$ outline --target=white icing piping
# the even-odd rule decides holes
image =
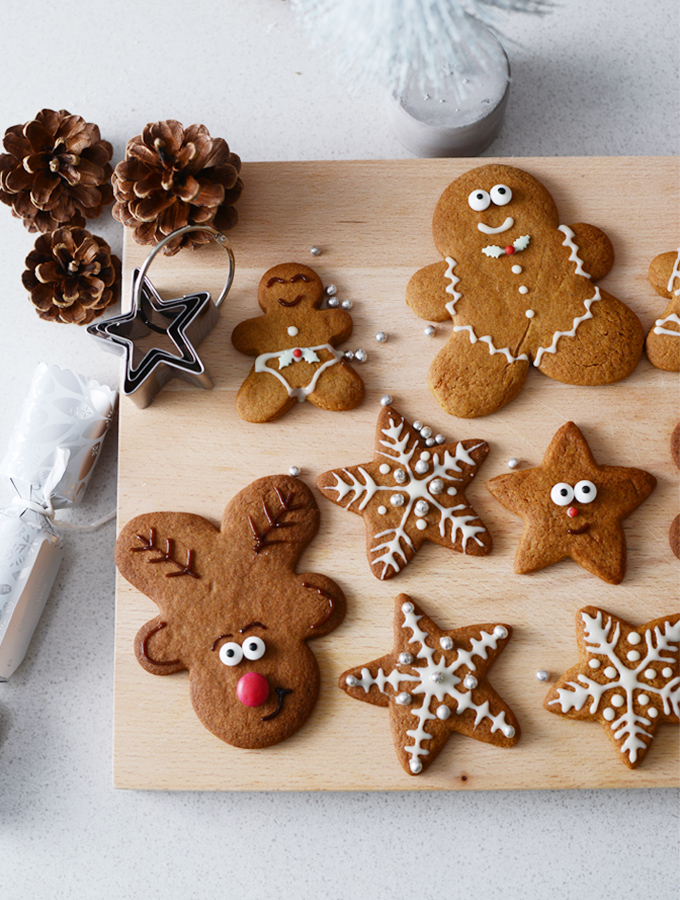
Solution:
[[[667,287],[667,291],[670,293],[672,290],[672,286],[675,279],[677,277],[680,284],[680,248],[678,248],[677,254],[673,269]],[[675,296],[680,296],[680,285],[677,290],[674,291]]]
[[[513,227],[514,223],[514,219],[512,217],[508,216],[500,226],[496,227],[492,227],[484,223],[478,223],[477,226],[478,230],[488,235],[503,233]]]
[[[584,302],[584,306],[586,311],[583,315],[575,318],[570,331],[558,331],[554,332],[553,339],[550,346],[538,348],[533,364],[537,367],[539,366],[544,353],[548,353],[552,354],[556,352],[559,339],[564,336],[575,337],[578,326],[584,321],[593,317],[593,315],[590,309],[593,303],[601,299],[599,287],[594,286],[595,292],[591,298],[587,298]]]
[[[460,279],[454,274],[453,269],[458,263],[451,257],[445,257],[448,267],[445,273],[445,278],[449,279],[451,283],[445,287],[446,293],[451,294],[454,299],[446,303],[445,307],[451,316],[455,315],[455,305],[463,294],[455,290],[455,286],[459,283]]]
[[[453,456],[446,449],[442,459],[439,452],[433,450],[431,458],[432,468],[424,478],[417,478],[410,463],[419,445],[417,437],[408,450],[409,430],[404,428],[405,421],[402,416],[397,423],[390,416],[388,428],[383,428],[382,433],[386,439],[379,442],[388,450],[378,452],[404,471],[408,480],[403,484],[379,485],[362,466],[357,468],[364,482],[346,469],[341,470],[348,480],[344,481],[335,471],[336,484],[326,489],[337,493],[336,502],[341,502],[348,494],[352,495],[345,508],[349,509],[355,501],[361,498],[356,510],[361,511],[378,492],[407,495],[407,499],[399,526],[374,534],[374,541],[391,534],[391,538],[371,548],[372,553],[385,552],[371,560],[371,565],[382,564],[381,581],[390,569],[398,572],[408,562],[407,549],[413,550],[413,542],[404,528],[418,500],[426,500],[430,506],[439,513],[439,532],[442,537],[446,537],[446,524],[450,523],[450,539],[453,544],[459,530],[462,536],[462,548],[465,553],[468,540],[473,539],[479,546],[483,546],[477,535],[487,530],[483,525],[469,524],[480,520],[475,516],[454,514],[467,507],[462,504],[451,507],[443,506],[429,490],[430,483],[438,478],[445,482],[461,482],[452,472],[462,473],[461,462],[473,467],[477,466],[469,453],[482,445],[482,441],[467,451],[459,441]]]
[[[663,655],[662,651],[677,655],[680,638],[680,621],[672,625],[665,621],[663,631],[658,626],[644,631],[647,652],[635,668],[629,668],[615,651],[620,635],[620,627],[617,622],[612,634],[613,618],[608,616],[604,625],[603,610],[598,610],[594,618],[585,613],[581,614],[588,653],[595,658],[602,654],[616,671],[616,676],[603,685],[583,674],[577,676],[579,682],[566,682],[565,687],[557,690],[558,697],[549,704],[559,704],[563,714],[571,709],[581,710],[590,698],[589,712],[595,715],[604,694],[618,688],[625,692],[625,709],[620,717],[604,718],[602,722],[612,729],[617,740],[626,737],[619,751],[627,755],[633,764],[637,759],[638,751],[646,748],[654,736],[655,728],[651,719],[634,712],[634,690],[646,695],[655,694],[661,698],[665,715],[680,716],[680,677],[677,670],[677,659],[673,656]],[[640,681],[639,677],[654,661],[675,663],[675,670],[661,689]],[[659,671],[655,669],[655,676],[664,677]]]
[[[466,331],[469,333],[470,341],[473,344],[479,341],[484,342],[488,345],[490,355],[501,353],[506,357],[508,363],[524,360],[528,361],[528,356],[524,353],[516,357],[511,354],[509,348],[496,348],[490,336],[486,335],[481,337],[477,337],[472,326],[467,325],[463,326],[454,326],[453,331],[456,332]]]
[[[655,325],[653,332],[658,335],[670,335],[676,337],[680,337],[680,331],[663,327],[665,323],[672,322],[680,326],[680,318],[675,312],[666,317],[655,321]]]
[[[565,225],[560,225],[557,230],[561,232],[566,236],[562,246],[566,246],[571,250],[569,261],[575,263],[576,267],[576,274],[588,278],[592,277],[583,268],[583,262],[578,253],[579,249],[574,240],[575,235],[572,229]]]
[[[446,704],[452,712],[459,715],[469,709],[475,712],[474,729],[486,718],[491,722],[491,733],[501,730],[508,738],[514,736],[514,728],[506,721],[504,709],[496,715],[492,714],[487,700],[480,704],[474,702],[473,695],[474,688],[468,690],[457,671],[463,666],[474,672],[476,668],[473,656],[486,661],[489,649],[495,650],[503,638],[493,632],[481,631],[479,639],[472,638],[470,651],[456,647],[452,662],[447,664],[445,653],[439,651],[439,658],[435,662],[435,650],[427,641],[429,634],[418,625],[422,616],[416,615],[410,602],[402,606],[403,619],[402,628],[411,630],[410,644],[419,644],[420,648],[414,653],[418,658],[425,661],[425,665],[417,667],[417,674],[400,670],[400,662],[386,675],[381,667],[374,679],[367,667],[362,669],[356,687],[362,687],[367,694],[373,684],[383,693],[388,693],[386,685],[398,694],[400,684],[406,684],[411,696],[422,695],[422,705],[408,710],[418,721],[417,727],[406,732],[412,743],[402,748],[411,757],[409,764],[412,772],[416,774],[422,770],[421,757],[428,756],[430,751],[423,747],[423,743],[433,737],[426,729],[426,722],[438,719],[436,714],[430,708],[433,698],[441,705],[450,697],[453,701],[452,705]],[[436,673],[442,678],[438,681],[433,681],[431,676]]]
[[[332,358],[323,363],[315,372],[311,381],[306,387],[293,388],[282,373],[266,365],[270,359],[280,359],[283,353],[287,355],[288,351],[279,351],[261,354],[256,359],[254,365],[255,372],[266,372],[277,378],[285,387],[289,396],[294,397],[301,403],[315,390],[318,379],[323,372],[343,359],[343,353],[337,350],[329,344],[324,344],[309,348],[303,348],[307,351],[313,351],[326,350],[332,354]]]

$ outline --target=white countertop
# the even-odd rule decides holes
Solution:
[[[66,557],[25,661],[8,683],[0,685],[0,898],[7,900],[41,897],[114,898],[220,897],[263,898],[449,897],[562,898],[606,897],[675,900],[679,894],[677,790],[418,794],[259,793],[243,794],[124,792],[111,788],[115,524],[95,532],[68,536]],[[120,1],[116,4],[3,0],[0,18],[0,130],[27,120],[43,107],[66,108],[97,124],[114,147],[114,163],[121,159],[126,141],[149,122],[167,118],[204,124],[246,160],[392,158],[409,156],[388,130],[382,92],[374,88],[347,91],[332,69],[333,46],[325,55],[311,48],[285,0]],[[505,45],[512,62],[513,86],[504,127],[487,155],[677,155],[680,132],[680,26],[677,0],[565,0],[552,15],[540,18],[514,14],[507,18]],[[23,262],[35,239],[0,205],[0,367],[3,385],[0,448],[2,454],[37,363],[45,360],[116,386],[119,365],[79,328],[39,321],[21,284]],[[81,522],[102,515],[115,505],[116,445],[111,435],[82,509],[70,517]],[[122,227],[107,214],[87,226],[122,253]]]

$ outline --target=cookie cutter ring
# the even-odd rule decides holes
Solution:
[[[103,348],[124,356],[124,365],[121,392],[129,397],[141,408],[146,408],[169,380],[176,376],[206,390],[213,389],[213,384],[196,349],[217,323],[222,305],[233,283],[235,264],[234,254],[225,236],[211,226],[188,225],[174,231],[158,243],[149,254],[140,268],[133,273],[130,312],[87,326],[88,333],[103,341]],[[170,242],[183,234],[195,231],[207,232],[215,242],[225,250],[229,258],[229,270],[225,284],[217,300],[213,303],[209,292],[202,291],[167,300],[162,299],[148,277],[149,268],[156,255]],[[152,332],[164,336],[164,342],[153,342]]]

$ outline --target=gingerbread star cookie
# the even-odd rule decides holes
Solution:
[[[661,617],[637,628],[624,620],[596,607],[588,606],[579,611],[576,618],[580,660],[559,679],[547,695],[544,705],[547,710],[567,718],[599,721],[619,753],[622,761],[630,768],[635,768],[641,763],[654,737],[658,725],[664,722],[675,724],[680,723],[680,675],[679,666],[680,614]]]
[[[353,325],[351,317],[344,309],[319,309],[325,292],[319,275],[309,267],[296,263],[285,263],[273,267],[263,275],[258,288],[258,303],[264,314],[240,323],[232,334],[232,343],[239,352],[256,357],[253,366],[238,392],[236,406],[240,416],[249,422],[268,422],[276,420],[297,403],[307,400],[321,409],[338,411],[353,409],[362,402],[365,392],[363,381],[345,360],[343,353],[334,348],[351,336]]]
[[[652,365],[662,370],[676,372],[680,371],[680,247],[678,250],[660,254],[653,259],[649,269],[649,281],[657,293],[670,301],[661,318],[657,319],[648,333],[645,344],[646,353]]]
[[[427,447],[425,440],[402,415],[389,405],[381,410],[377,425],[374,456],[372,462],[327,471],[318,478],[317,485],[324,496],[346,509],[363,516],[366,525],[367,553],[372,572],[378,579],[385,580],[396,575],[408,564],[426,539],[467,555],[487,555],[492,547],[491,536],[466,498],[465,489],[488,453],[488,443],[480,440],[470,440]]]
[[[389,708],[392,733],[396,752],[401,765],[408,774],[418,775],[429,767],[454,731],[500,747],[512,747],[520,737],[519,725],[513,713],[487,681],[487,672],[508,641],[512,632],[511,626],[500,624],[475,625],[453,630],[441,630],[406,593],[396,597],[394,628],[394,647],[392,652],[371,662],[349,669],[340,677],[339,686],[352,698]]]
[[[490,414],[512,400],[522,387],[532,366],[557,381],[574,385],[602,385],[627,377],[639,361],[644,343],[644,329],[631,309],[595,283],[609,272],[615,259],[610,239],[596,226],[585,224],[561,224],[554,198],[537,178],[517,168],[492,164],[470,170],[451,183],[439,198],[433,216],[433,239],[442,259],[415,272],[408,285],[405,299],[418,316],[434,321],[454,320],[451,335],[432,363],[428,377],[429,387],[445,411],[464,418]]]
[[[583,435],[574,423],[569,422],[557,431],[539,467],[498,476],[487,483],[488,489],[501,504],[524,519],[525,524],[515,558],[514,571],[519,574],[534,572],[568,557],[606,582],[617,585],[623,579],[626,567],[626,543],[621,522],[650,495],[656,484],[654,476],[640,469],[597,464]]]

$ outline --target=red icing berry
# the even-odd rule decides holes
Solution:
[[[293,357],[296,359],[300,359],[302,356],[302,350],[298,348],[297,348],[293,350]]]
[[[505,249],[505,253],[508,255],[511,255],[515,253],[515,249],[512,245],[508,245]]]
[[[579,510],[577,508],[573,507],[569,507],[567,511],[567,515],[572,518],[578,515],[579,514]]]
[[[270,691],[267,679],[262,675],[256,672],[248,672],[239,679],[236,690],[239,700],[245,705],[249,707],[256,707],[265,703],[268,698]]]

